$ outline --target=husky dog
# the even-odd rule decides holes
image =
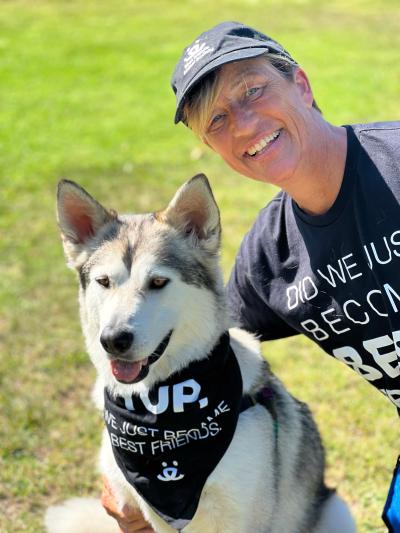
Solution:
[[[293,398],[270,370],[260,353],[258,341],[246,331],[230,327],[222,277],[218,262],[221,230],[219,212],[206,177],[198,174],[179,189],[165,210],[153,214],[119,216],[103,207],[77,184],[65,180],[60,182],[58,190],[58,218],[68,265],[79,273],[81,319],[88,351],[98,373],[94,396],[97,406],[103,410],[106,424],[100,456],[100,469],[109,482],[120,505],[138,506],[155,531],[165,533],[178,530],[193,533],[351,533],[356,529],[346,504],[324,484],[324,452],[316,426],[306,405]],[[45,525],[50,533],[85,533],[116,532],[119,528],[95,500],[75,499],[48,509]]]

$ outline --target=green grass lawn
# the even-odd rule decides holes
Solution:
[[[238,245],[258,211],[276,192],[272,187],[245,180],[233,174],[184,127],[173,127],[174,99],[168,80],[182,48],[207,27],[223,20],[240,20],[265,31],[282,42],[309,73],[317,101],[328,120],[336,124],[400,118],[399,92],[400,6],[397,0],[231,0],[191,0],[103,1],[1,1],[0,6],[0,378],[0,532],[40,532],[45,506],[68,496],[96,493],[100,486],[96,471],[96,457],[102,420],[89,401],[94,372],[86,357],[79,327],[75,277],[65,266],[54,215],[54,191],[60,176],[78,181],[107,205],[123,211],[147,211],[163,207],[179,184],[197,172],[205,172],[211,179],[222,213],[224,230],[223,269],[228,276]],[[379,518],[394,461],[399,450],[399,426],[396,414],[388,401],[344,366],[322,354],[305,339],[299,337],[264,345],[265,354],[291,391],[311,405],[327,447],[328,479],[350,502],[361,532],[384,532]]]

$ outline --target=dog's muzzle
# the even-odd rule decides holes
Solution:
[[[126,359],[118,358],[119,353],[113,353],[109,354],[117,357],[111,359],[110,363],[112,372],[114,376],[119,382],[133,384],[131,383],[136,383],[142,380],[148,375],[151,365],[157,361],[164,353],[169,343],[173,330],[171,330],[162,340],[152,354],[145,358],[139,361],[133,361]],[[105,346],[101,340],[103,347]]]
[[[131,348],[134,338],[134,336],[132,332],[128,330],[124,330],[116,329],[110,326],[106,326],[103,330],[100,337],[100,341],[103,347],[109,354],[114,355],[120,355],[125,353]]]

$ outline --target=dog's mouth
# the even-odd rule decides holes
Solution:
[[[151,364],[155,363],[163,354],[168,345],[173,330],[171,330],[163,339],[152,354],[146,358],[139,361],[130,361],[119,359],[114,359],[110,361],[111,370],[113,375],[119,382],[131,384],[139,382],[147,376]]]

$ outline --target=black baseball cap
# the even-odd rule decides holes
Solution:
[[[297,64],[288,52],[277,42],[268,36],[252,28],[237,22],[223,22],[203,33],[190,45],[184,49],[183,53],[175,69],[170,83],[176,96],[176,104],[175,125],[183,119],[182,111],[184,103],[191,89],[205,76],[222,65],[227,63],[256,57],[269,52],[278,55],[292,63]]]

